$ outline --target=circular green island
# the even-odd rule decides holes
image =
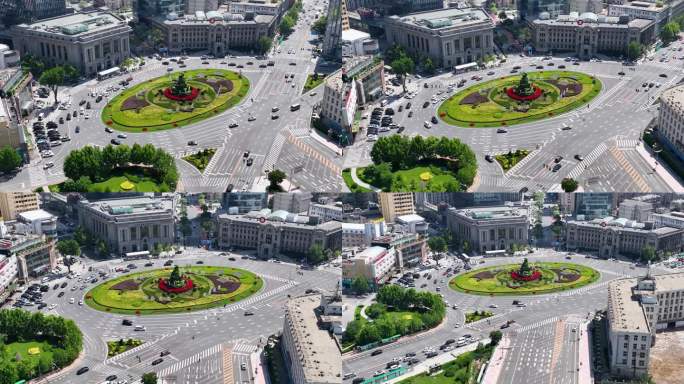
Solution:
[[[246,270],[228,267],[208,266],[177,266],[170,268],[158,269],[123,275],[100,284],[87,293],[85,299],[86,304],[95,309],[107,312],[138,315],[176,313],[200,310],[235,303],[256,293],[263,287],[263,280],[255,274]]]
[[[473,270],[455,277],[448,284],[453,289],[465,293],[483,295],[525,295],[544,294],[578,288],[596,282],[600,277],[600,273],[592,268],[572,263],[558,262],[529,262],[526,258],[521,264],[508,264],[494,266]]]
[[[455,94],[442,103],[438,109],[438,116],[448,124],[463,127],[502,127],[535,121],[559,115],[577,108],[588,103],[600,93],[602,86],[601,81],[594,77],[580,72],[557,70],[549,70],[513,75],[487,81],[469,87]]]
[[[121,131],[134,132],[154,131],[175,128],[194,123],[216,115],[239,103],[249,92],[249,80],[241,74],[232,71],[220,69],[199,69],[173,73],[143,82],[123,91],[112,99],[102,111],[102,120],[107,126]]]

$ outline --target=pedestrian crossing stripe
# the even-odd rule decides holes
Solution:
[[[189,365],[201,362],[201,359],[205,359],[214,355],[222,351],[222,344],[217,344],[188,358],[177,362],[170,366],[165,368],[157,373],[158,377],[162,379],[180,370],[189,366]]]

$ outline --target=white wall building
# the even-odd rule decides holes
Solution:
[[[358,253],[352,257],[342,262],[342,275],[343,283],[352,281],[358,277],[364,277],[371,283],[380,284],[388,279],[397,264],[396,250],[393,248],[388,249],[378,246],[372,246]]]
[[[320,220],[325,222],[333,220],[339,221],[343,221],[343,208],[342,203],[328,204],[322,204],[314,203],[309,206],[309,216],[317,216]]]
[[[28,233],[39,234],[52,235],[56,234],[57,228],[57,217],[41,209],[23,212],[22,212],[17,215],[17,221],[27,226],[28,228]]]

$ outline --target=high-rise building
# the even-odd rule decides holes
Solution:
[[[266,193],[258,192],[240,192],[238,193],[226,193],[223,197],[223,206],[230,214],[244,214],[253,211],[257,211],[267,207],[268,200],[268,196]]]
[[[141,16],[146,17],[153,17],[160,16],[165,17],[172,12],[178,15],[183,14],[186,8],[185,5],[185,0],[138,0],[138,11]]]
[[[650,221],[650,216],[653,212],[653,205],[647,202],[636,200],[628,199],[623,201],[619,204],[618,217],[636,221],[642,223]]]
[[[575,216],[586,220],[590,220],[596,218],[601,218],[613,215],[613,210],[615,206],[614,201],[614,194],[610,193],[579,193],[575,195]]]
[[[341,62],[341,46],[342,24],[342,12],[346,13],[346,7],[345,0],[329,0],[327,16],[327,21],[325,33],[323,40],[322,51],[323,56],[329,59]]]
[[[193,14],[196,12],[203,12],[216,11],[218,8],[218,0],[185,0],[185,12],[188,14]]]
[[[18,213],[35,210],[38,209],[38,195],[33,192],[0,192],[0,214],[4,220],[15,220]]]
[[[312,193],[308,192],[295,192],[291,193],[277,193],[273,195],[273,210],[275,211],[282,210],[295,213],[307,212],[311,204],[312,197]]]
[[[379,194],[379,201],[381,213],[387,223],[395,222],[396,217],[415,213],[415,208],[413,194],[414,193],[406,192],[387,193],[383,192]]]

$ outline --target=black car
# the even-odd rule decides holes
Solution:
[[[233,184],[229,184],[226,188],[225,192],[229,193],[233,191],[234,186]]]
[[[83,367],[79,369],[76,374],[79,375],[81,375],[89,371],[89,367]]]
[[[237,260],[233,257],[232,257],[227,258],[231,261],[235,261]]]
[[[119,377],[116,375],[110,375],[106,377],[106,381],[110,381],[110,382],[114,381]]]
[[[395,111],[391,108],[387,108],[385,112],[386,115],[394,115],[395,113]]]
[[[362,377],[359,377],[355,378],[352,382],[352,384],[359,384],[364,382],[365,380],[366,379]]]
[[[160,357],[163,357],[170,354],[170,351],[169,350],[165,350],[161,352],[160,353]]]
[[[540,65],[536,66],[536,69],[544,69],[544,66]]]
[[[116,145],[120,145],[121,143],[121,141],[117,139],[112,139],[110,140],[111,144]]]
[[[205,263],[201,260],[199,260],[195,263],[198,264],[203,264]]]
[[[485,156],[485,160],[491,163],[493,163],[494,160],[492,156],[488,154],[486,155]]]
[[[133,322],[131,320],[127,319],[123,319],[122,321],[122,325],[127,326],[132,326],[133,324]]]
[[[560,163],[562,161],[563,157],[561,156],[557,156],[554,158],[554,162],[556,163]]]
[[[246,311],[245,313],[244,311],[244,316],[253,316],[254,314],[254,313],[250,311]]]
[[[423,108],[426,108],[431,104],[427,101],[423,103]]]
[[[667,78],[668,77],[667,74],[663,73],[662,72],[659,76],[663,78]]]
[[[58,292],[60,293],[56,296],[59,298],[63,297],[65,294],[65,292],[61,291],[63,292]]]
[[[152,366],[160,364],[164,361],[163,360],[162,358],[158,358],[156,359],[150,364],[154,365]]]
[[[408,102],[406,105],[405,109],[410,109],[412,105],[411,102]]]
[[[575,159],[579,161],[583,161],[584,160],[583,156],[582,156],[578,154],[577,153],[574,157]]]
[[[150,267],[154,265],[152,262],[149,262],[143,265],[146,267]]]
[[[383,353],[383,350],[379,349],[378,350],[374,350],[371,354],[371,356],[376,356]]]
[[[247,166],[251,166],[253,164],[253,160],[254,159],[251,158],[247,159],[246,164]]]
[[[167,260],[164,264],[164,266],[169,266],[173,264],[173,261],[171,260]]]
[[[432,116],[431,121],[433,124],[437,124],[438,122],[438,121],[436,117],[437,116]]]
[[[59,119],[59,124],[64,124],[64,119],[65,118],[61,117]]]
[[[55,284],[53,287],[53,290],[57,290],[59,288],[59,284]]]
[[[197,142],[193,140],[189,140],[191,141],[188,141],[188,145],[191,146],[196,146],[197,144]]]
[[[60,286],[61,288],[65,288],[67,286],[67,282],[63,282]]]
[[[98,103],[102,100],[102,96],[99,96],[95,99],[96,103]]]
[[[556,172],[563,166],[559,163],[557,164],[552,168],[552,172]]]

